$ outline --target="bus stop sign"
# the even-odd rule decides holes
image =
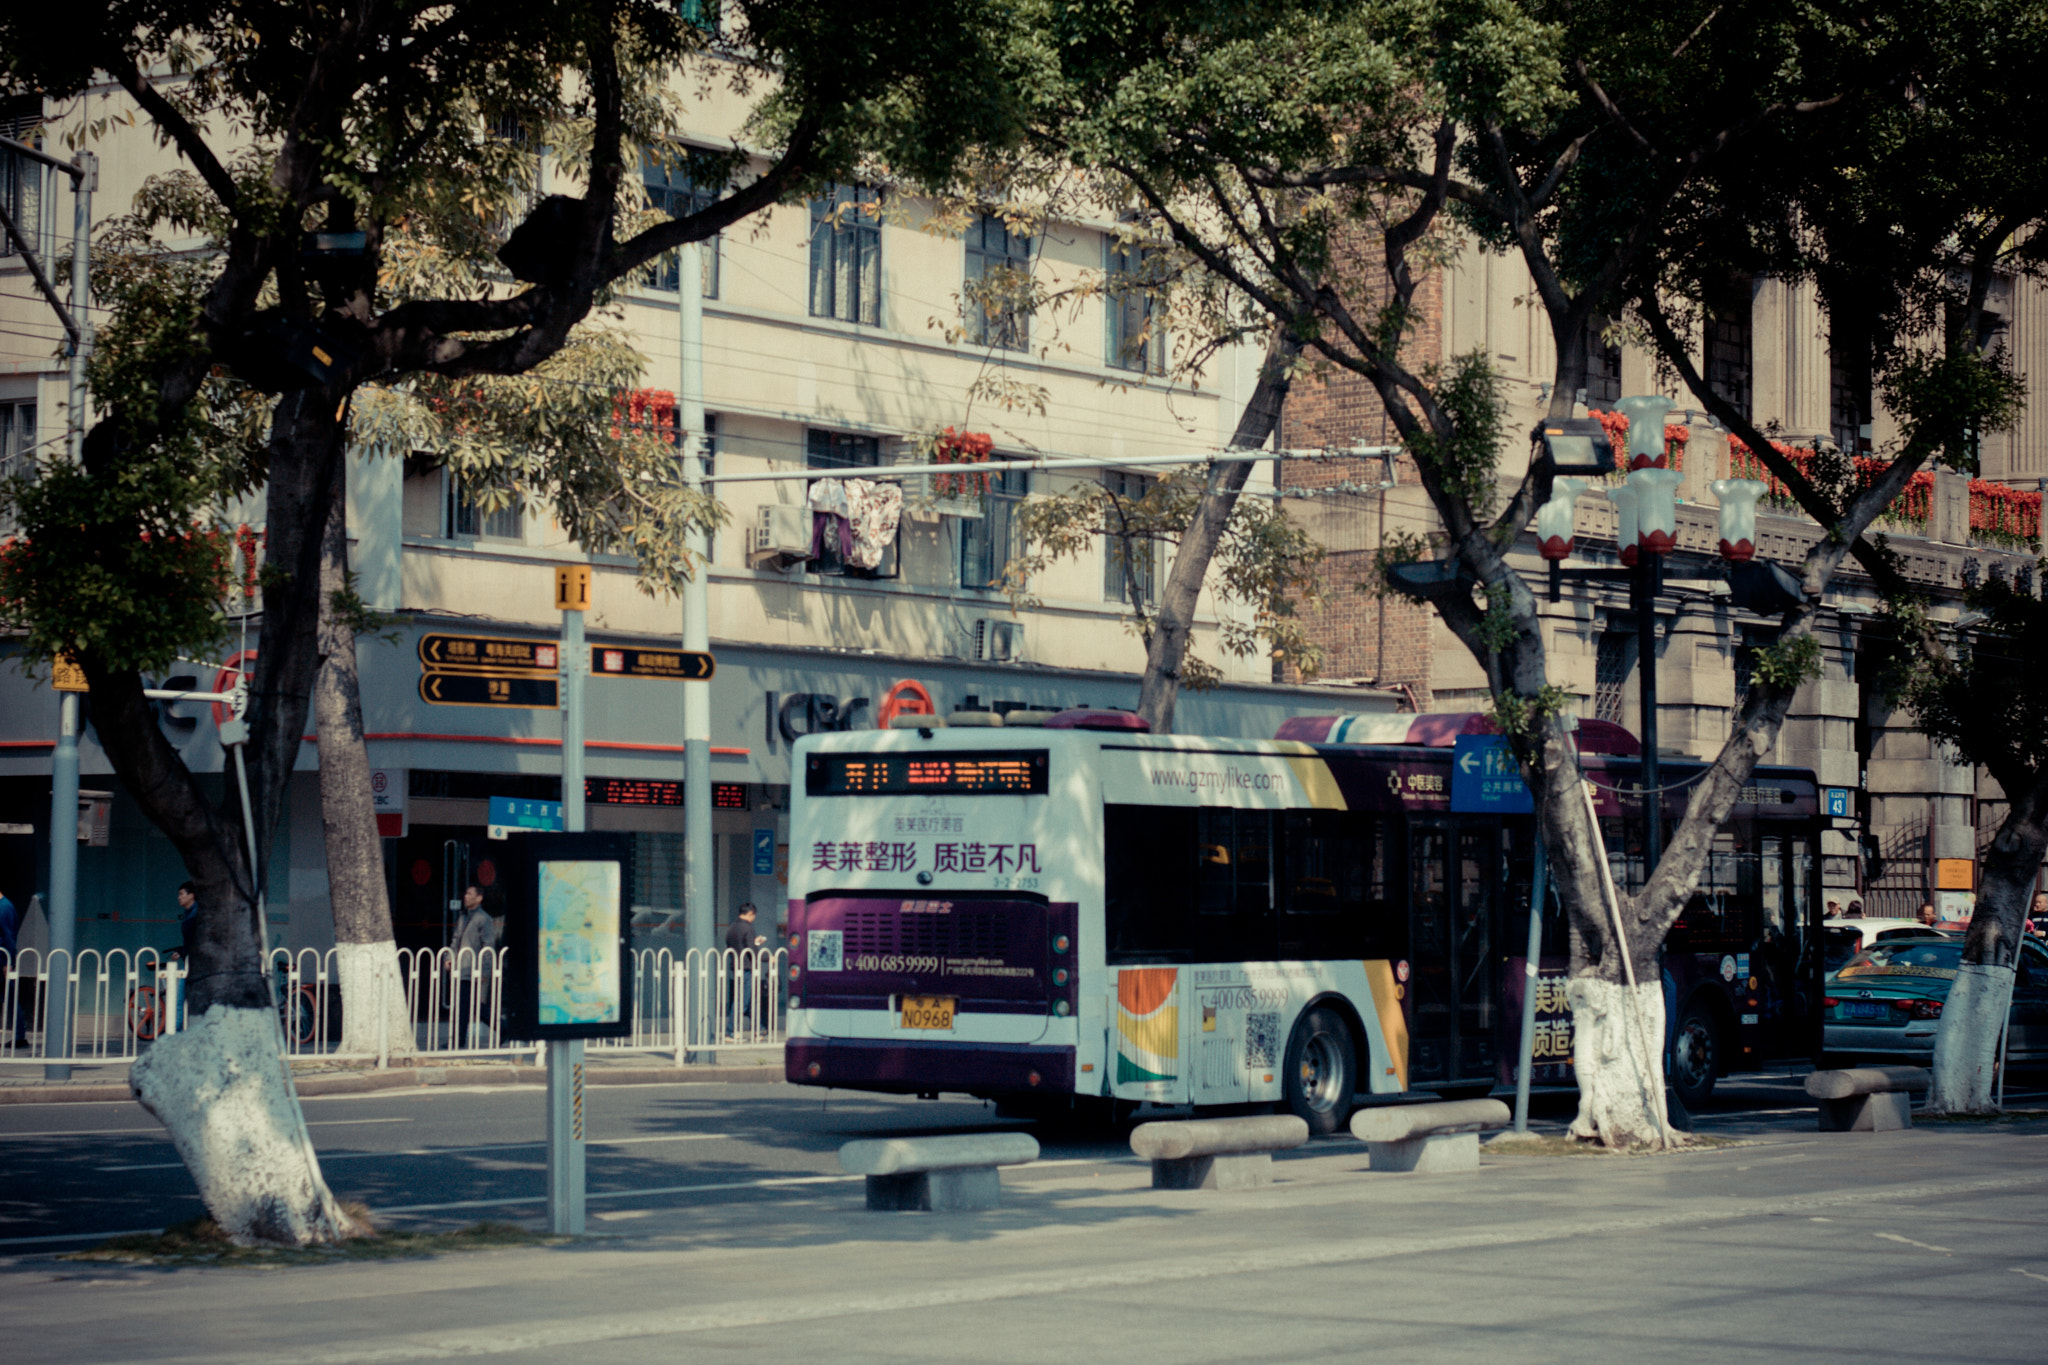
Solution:
[[[1533,798],[1522,777],[1506,738],[1498,735],[1458,735],[1454,742],[1450,804],[1452,812],[1469,813],[1518,814],[1533,812]]]

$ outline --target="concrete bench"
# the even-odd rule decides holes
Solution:
[[[1928,1069],[1907,1064],[1814,1071],[1805,1080],[1806,1092],[1818,1102],[1819,1131],[1893,1131],[1911,1127],[1911,1093],[1929,1090],[1932,1078]]]
[[[1351,1118],[1352,1135],[1368,1143],[1372,1171],[1434,1173],[1474,1171],[1478,1170],[1478,1133],[1506,1127],[1511,1117],[1507,1105],[1497,1100],[1486,1099],[1367,1108],[1356,1111]]]
[[[868,1209],[891,1211],[917,1210],[945,1212],[993,1208],[1000,1204],[999,1166],[1024,1164],[1038,1159],[1040,1148],[1035,1138],[1023,1133],[991,1133],[853,1141],[843,1144],[838,1155],[845,1172],[864,1176]]]
[[[1307,1123],[1294,1114],[1145,1123],[1133,1130],[1129,1144],[1136,1155],[1151,1162],[1153,1189],[1245,1189],[1271,1184],[1272,1152],[1302,1146],[1309,1136]]]

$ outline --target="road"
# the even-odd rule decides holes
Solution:
[[[1044,1160],[1006,1173],[1001,1210],[951,1216],[870,1214],[832,1156],[847,1137],[1008,1125],[979,1104],[817,1094],[776,1086],[592,1087],[588,1092],[592,1236],[579,1244],[273,1272],[84,1266],[47,1259],[67,1243],[19,1239],[153,1226],[197,1211],[168,1147],[131,1105],[0,1108],[9,1144],[0,1251],[0,1333],[12,1365],[241,1365],[283,1356],[316,1365],[473,1359],[630,1365],[669,1355],[803,1361],[1059,1362],[1113,1351],[1120,1361],[1471,1360],[1781,1360],[1840,1352],[1871,1360],[2038,1361],[2048,1320],[2048,1119],[2009,1125],[1928,1125],[1884,1135],[1818,1135],[1793,1076],[1736,1077],[1700,1118],[1700,1129],[1735,1144],[1668,1156],[1605,1159],[1488,1155],[1478,1176],[1375,1176],[1349,1139],[1320,1142],[1278,1164],[1271,1188],[1231,1193],[1159,1191],[1113,1136],[1042,1133]],[[394,1226],[441,1227],[500,1217],[539,1226],[545,1175],[538,1090],[430,1090],[306,1101],[330,1181]],[[1553,1128],[1570,1115],[1568,1096],[1544,1095],[1537,1112]]]

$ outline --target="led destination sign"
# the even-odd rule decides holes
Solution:
[[[1046,794],[1048,768],[1046,751],[996,751],[969,755],[853,754],[812,755],[806,762],[806,793],[812,795]]]

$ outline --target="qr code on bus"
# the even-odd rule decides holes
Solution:
[[[1277,1012],[1249,1013],[1246,1017],[1246,1065],[1248,1069],[1275,1066],[1280,1018]]]
[[[807,969],[816,972],[840,972],[843,968],[843,930],[816,930],[808,935]]]

